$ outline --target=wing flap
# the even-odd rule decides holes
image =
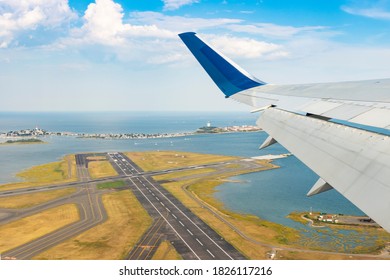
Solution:
[[[257,123],[262,128],[271,136],[295,155],[315,172],[326,182],[333,187],[388,231],[390,230],[390,137],[317,119],[312,118],[273,108],[269,108],[264,111]]]

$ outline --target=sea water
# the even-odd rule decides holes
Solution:
[[[331,191],[309,198],[305,195],[319,177],[296,158],[291,156],[286,158],[275,160],[274,163],[282,168],[237,176],[233,178],[235,182],[224,183],[216,188],[215,197],[223,202],[227,208],[237,212],[257,215],[264,219],[301,230],[311,236],[312,232],[302,225],[287,218],[288,214],[292,212],[314,211],[358,215],[364,214],[335,190]],[[94,139],[78,138],[70,136],[52,136],[42,138],[48,144],[34,145],[8,145],[0,146],[0,183],[4,183],[17,181],[16,173],[32,166],[58,160],[66,154],[84,152],[170,150],[249,157],[270,154],[279,154],[289,152],[280,145],[276,144],[264,150],[258,150],[259,145],[267,138],[266,132],[251,132],[247,133],[206,134],[169,138],[141,139]],[[213,126],[254,125],[256,120],[257,116],[246,112],[222,113],[170,113],[126,112],[112,113],[108,112],[100,113],[6,113],[2,112],[0,116],[0,132],[33,128],[37,126],[48,131],[57,132],[64,131],[82,133],[170,133],[194,131],[210,121]]]

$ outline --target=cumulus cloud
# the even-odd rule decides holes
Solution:
[[[178,48],[179,42],[177,33],[152,23],[135,23],[129,18],[125,18],[124,12],[122,6],[112,0],[96,0],[95,3],[89,4],[82,18],[82,22],[80,26],[72,29],[67,37],[62,38],[53,44],[51,48],[77,49],[87,57],[97,62],[122,61],[122,62],[139,61],[156,64],[169,63],[179,58],[175,53]]]
[[[31,32],[39,28],[52,29],[57,28],[73,20],[78,16],[70,8],[67,0],[32,0],[26,1],[2,0],[0,3],[0,48],[8,47],[12,42],[16,40],[19,34],[27,31]]]
[[[112,0],[96,0],[95,3],[90,3],[83,16],[84,24],[79,28],[73,29],[71,33],[71,41],[82,43],[96,43],[106,45],[118,46],[126,44],[131,38],[141,37],[168,38],[176,35],[172,32],[159,28],[155,25],[133,25],[128,23],[124,23],[123,18],[124,16],[123,9],[120,4],[116,3]]]
[[[185,5],[189,5],[194,3],[198,3],[200,1],[198,0],[163,0],[164,4],[164,10],[176,10]]]
[[[237,26],[243,22],[241,19],[223,18],[206,19],[177,16],[168,16],[162,13],[152,12],[133,12],[125,20],[122,6],[112,0],[98,0],[90,4],[84,14],[82,26],[73,29],[69,38],[65,38],[61,43],[65,45],[77,45],[81,48],[85,47],[106,54],[100,56],[110,59],[117,59],[124,61],[142,60],[143,62],[157,64],[173,64],[189,56],[187,51],[178,38],[177,34],[186,31],[194,31],[201,32],[208,30],[214,33],[215,29],[232,30],[231,25]],[[201,37],[208,39],[218,49],[227,55],[233,57],[254,58],[273,59],[288,56],[288,52],[280,45],[248,38],[242,38],[230,35],[221,36],[215,35],[206,35]],[[283,31],[292,35],[295,31]],[[277,25],[267,27],[276,29]],[[101,46],[99,50],[96,46]]]

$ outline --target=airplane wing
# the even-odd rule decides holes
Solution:
[[[383,227],[386,231],[390,232],[390,83],[390,79],[348,82],[289,85],[274,85],[268,84],[254,77],[203,42],[192,32],[179,34],[179,36],[226,97],[252,106],[252,112],[262,111],[256,124],[270,135],[260,148],[265,148],[274,143],[279,142],[310,168],[319,175],[319,179],[309,192],[308,197],[334,188]]]

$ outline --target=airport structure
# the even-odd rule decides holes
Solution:
[[[232,163],[237,165],[242,160],[238,159],[228,162],[220,162],[148,172],[144,171],[133,161],[122,153],[113,152],[109,153],[89,153],[75,155],[78,181],[74,182],[16,189],[4,191],[0,191],[0,198],[11,197],[26,194],[31,194],[74,187],[76,188],[76,192],[60,198],[22,210],[16,209],[0,209],[0,226],[64,204],[75,203],[80,214],[78,221],[7,251],[1,253],[3,259],[30,259],[37,255],[106,221],[108,217],[102,201],[102,196],[108,190],[96,188],[98,183],[122,180],[126,183],[121,189],[130,189],[153,220],[153,224],[132,249],[127,254],[127,259],[151,259],[162,241],[168,240],[183,259],[194,260],[233,260],[246,259],[243,255],[215,231],[192,212],[156,181],[151,176],[205,168],[213,168],[218,175]],[[93,158],[101,158],[108,160],[118,175],[95,179],[91,179],[88,168],[90,163],[95,160],[101,160]],[[254,160],[242,162],[242,170],[257,170],[263,166]]]

